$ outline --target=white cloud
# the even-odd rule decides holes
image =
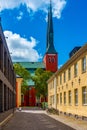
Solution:
[[[54,3],[53,9],[53,13],[54,17],[60,18],[61,16],[62,11],[64,8],[66,4],[66,0],[54,0],[56,1],[52,3]]]
[[[59,69],[64,65],[59,65],[58,68]]]
[[[20,35],[15,33],[14,35],[11,31],[4,31],[5,37],[7,37],[7,39],[6,39],[8,47],[12,57],[12,60],[17,62],[18,61],[37,61],[42,58],[42,56],[38,54],[37,50],[34,49],[34,48],[37,44],[38,43],[36,39],[32,37],[30,37],[30,41],[29,41],[25,38],[21,37]]]
[[[23,16],[23,12],[20,11],[18,16],[17,17],[18,20],[21,20]]]
[[[4,0],[0,0],[0,6],[1,4],[0,8],[0,12],[1,11],[5,9],[13,9],[20,6],[22,4],[26,5],[27,9],[27,10],[29,13],[31,9],[34,13],[35,12],[39,10],[41,10],[45,12],[46,13],[47,13],[48,3],[49,5],[49,0],[16,0],[18,1],[14,0],[6,0],[4,3]],[[61,17],[61,13],[65,6],[67,2],[65,1],[67,0],[53,0],[52,4],[53,6],[53,16],[57,18],[60,18]]]

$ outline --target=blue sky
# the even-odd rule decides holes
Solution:
[[[42,61],[44,55],[46,50],[46,40],[47,20],[47,15],[49,0],[17,0],[19,1],[11,0],[6,0],[6,3],[2,0],[0,0],[0,15],[2,19],[2,25],[3,29],[12,59],[14,61]],[[69,52],[76,46],[83,46],[87,41],[87,0],[81,1],[83,0],[54,0],[52,1],[53,11],[54,33],[54,45],[58,54],[58,62],[59,66],[63,65],[69,58]]]

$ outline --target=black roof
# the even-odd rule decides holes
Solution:
[[[80,46],[76,47],[74,47],[72,51],[69,53],[69,56],[70,58],[82,47]]]

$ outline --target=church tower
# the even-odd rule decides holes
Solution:
[[[52,72],[56,72],[58,68],[58,64],[57,53],[54,46],[54,38],[53,27],[52,12],[52,7],[51,0],[50,1],[50,5],[48,11],[48,18],[47,33],[47,39],[46,52],[43,60],[45,64],[46,70],[48,70]]]

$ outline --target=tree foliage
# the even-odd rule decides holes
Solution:
[[[25,93],[28,88],[28,84],[27,84],[29,80],[31,77],[29,71],[26,70],[23,66],[18,63],[15,63],[14,65],[14,69],[16,74],[23,78],[22,85],[22,93]]]
[[[47,86],[47,81],[50,77],[52,74],[52,72],[44,70],[40,68],[38,68],[35,72],[35,76],[32,77],[33,81],[35,82],[35,86],[37,94],[37,96],[40,96],[41,95],[45,98],[47,95],[47,91],[48,93],[47,89],[48,91]]]

